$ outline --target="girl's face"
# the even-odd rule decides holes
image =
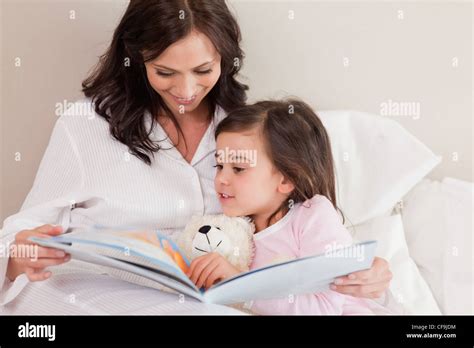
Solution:
[[[221,73],[220,63],[221,57],[208,37],[201,33],[194,31],[183,39],[176,42],[170,46],[159,56],[155,60],[145,63],[148,80],[153,89],[159,94],[166,104],[174,114],[181,114],[195,110],[217,82]]]
[[[215,189],[218,195],[224,214],[228,216],[240,216],[267,217],[273,213],[283,202],[287,198],[293,187],[274,167],[264,148],[263,140],[258,130],[241,133],[223,132],[217,137],[216,152],[216,164],[217,170],[215,180]]]

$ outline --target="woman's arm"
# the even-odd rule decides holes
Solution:
[[[382,296],[389,287],[392,277],[392,273],[389,268],[389,263],[384,259],[379,257],[375,257],[370,269],[353,273],[343,277],[337,278],[331,286],[331,289],[341,293],[363,298],[378,298]]]
[[[63,251],[58,249],[42,247],[28,240],[31,237],[48,238],[62,233],[62,226],[43,225],[31,230],[24,230],[16,234],[15,241],[12,245],[12,250],[25,250],[30,252],[17,255],[10,255],[7,267],[6,275],[10,281],[14,281],[19,275],[25,273],[30,281],[39,281],[47,279],[51,276],[51,272],[47,270],[47,267],[61,264],[70,260],[70,256]]]
[[[41,162],[32,187],[19,212],[7,218],[4,222],[0,237],[0,244],[5,250],[20,244],[30,244],[24,237],[32,233],[49,234],[43,225],[60,223],[59,218],[62,210],[61,203],[68,207],[71,192],[80,191],[83,183],[83,168],[73,140],[65,122],[61,117],[56,122],[47,148]],[[8,253],[7,257],[0,257],[0,306],[10,301],[17,295],[27,282],[24,278],[16,284],[16,277],[27,272],[27,268],[41,270],[48,264],[55,264],[58,260],[52,256],[49,262],[39,262],[32,267],[26,267],[27,260],[21,260],[13,254]],[[46,272],[34,272],[28,271],[27,277],[31,280],[38,280],[45,279]],[[42,248],[38,248],[38,261],[45,257],[52,251],[46,251]],[[13,261],[10,257],[16,257]],[[20,237],[19,231],[23,232]],[[13,280],[13,284],[8,283]]]

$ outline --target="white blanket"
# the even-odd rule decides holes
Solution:
[[[5,306],[0,307],[0,314],[5,315],[11,314],[20,315],[88,315],[93,314],[104,315],[108,314],[119,315],[240,315],[245,313],[230,307],[199,302],[190,298],[141,286],[103,275],[86,273],[73,273],[71,274],[57,274],[48,280],[40,282],[30,282],[14,300]]]

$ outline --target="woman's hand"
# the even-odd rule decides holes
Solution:
[[[30,281],[39,281],[47,279],[51,276],[51,272],[44,269],[47,267],[61,264],[70,260],[70,256],[63,251],[58,249],[42,247],[35,243],[27,239],[32,236],[44,238],[49,238],[53,236],[61,234],[62,228],[61,226],[44,225],[31,230],[22,230],[16,234],[14,243],[10,247],[10,254],[6,276],[12,281],[21,274],[25,273]]]
[[[341,293],[351,295],[356,297],[371,298],[380,298],[382,295],[389,286],[392,276],[388,263],[384,258],[375,257],[371,268],[370,269],[353,273],[346,276],[337,278],[331,286],[331,289]]]
[[[242,272],[240,271],[227,261],[224,257],[217,253],[209,253],[193,260],[187,273],[187,276],[196,284],[197,288],[201,288],[204,285],[207,290],[211,286],[216,282],[233,276]]]

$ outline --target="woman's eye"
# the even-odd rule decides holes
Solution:
[[[219,164],[217,164],[212,167],[217,168],[217,170],[222,170],[223,166]]]
[[[156,71],[157,75],[164,77],[168,77],[174,75],[174,73],[172,72],[168,72],[158,71],[158,70]],[[209,70],[201,71],[196,71],[194,72],[200,75],[203,75],[211,73],[212,71],[210,68]]]
[[[238,173],[244,171],[245,169],[246,168],[234,167],[233,168],[234,172]]]
[[[196,71],[196,73],[201,75],[208,74],[212,72],[212,69],[207,69],[209,70],[201,71]]]
[[[173,73],[168,73],[160,71],[156,71],[157,75],[165,77],[168,77],[173,75]]]

